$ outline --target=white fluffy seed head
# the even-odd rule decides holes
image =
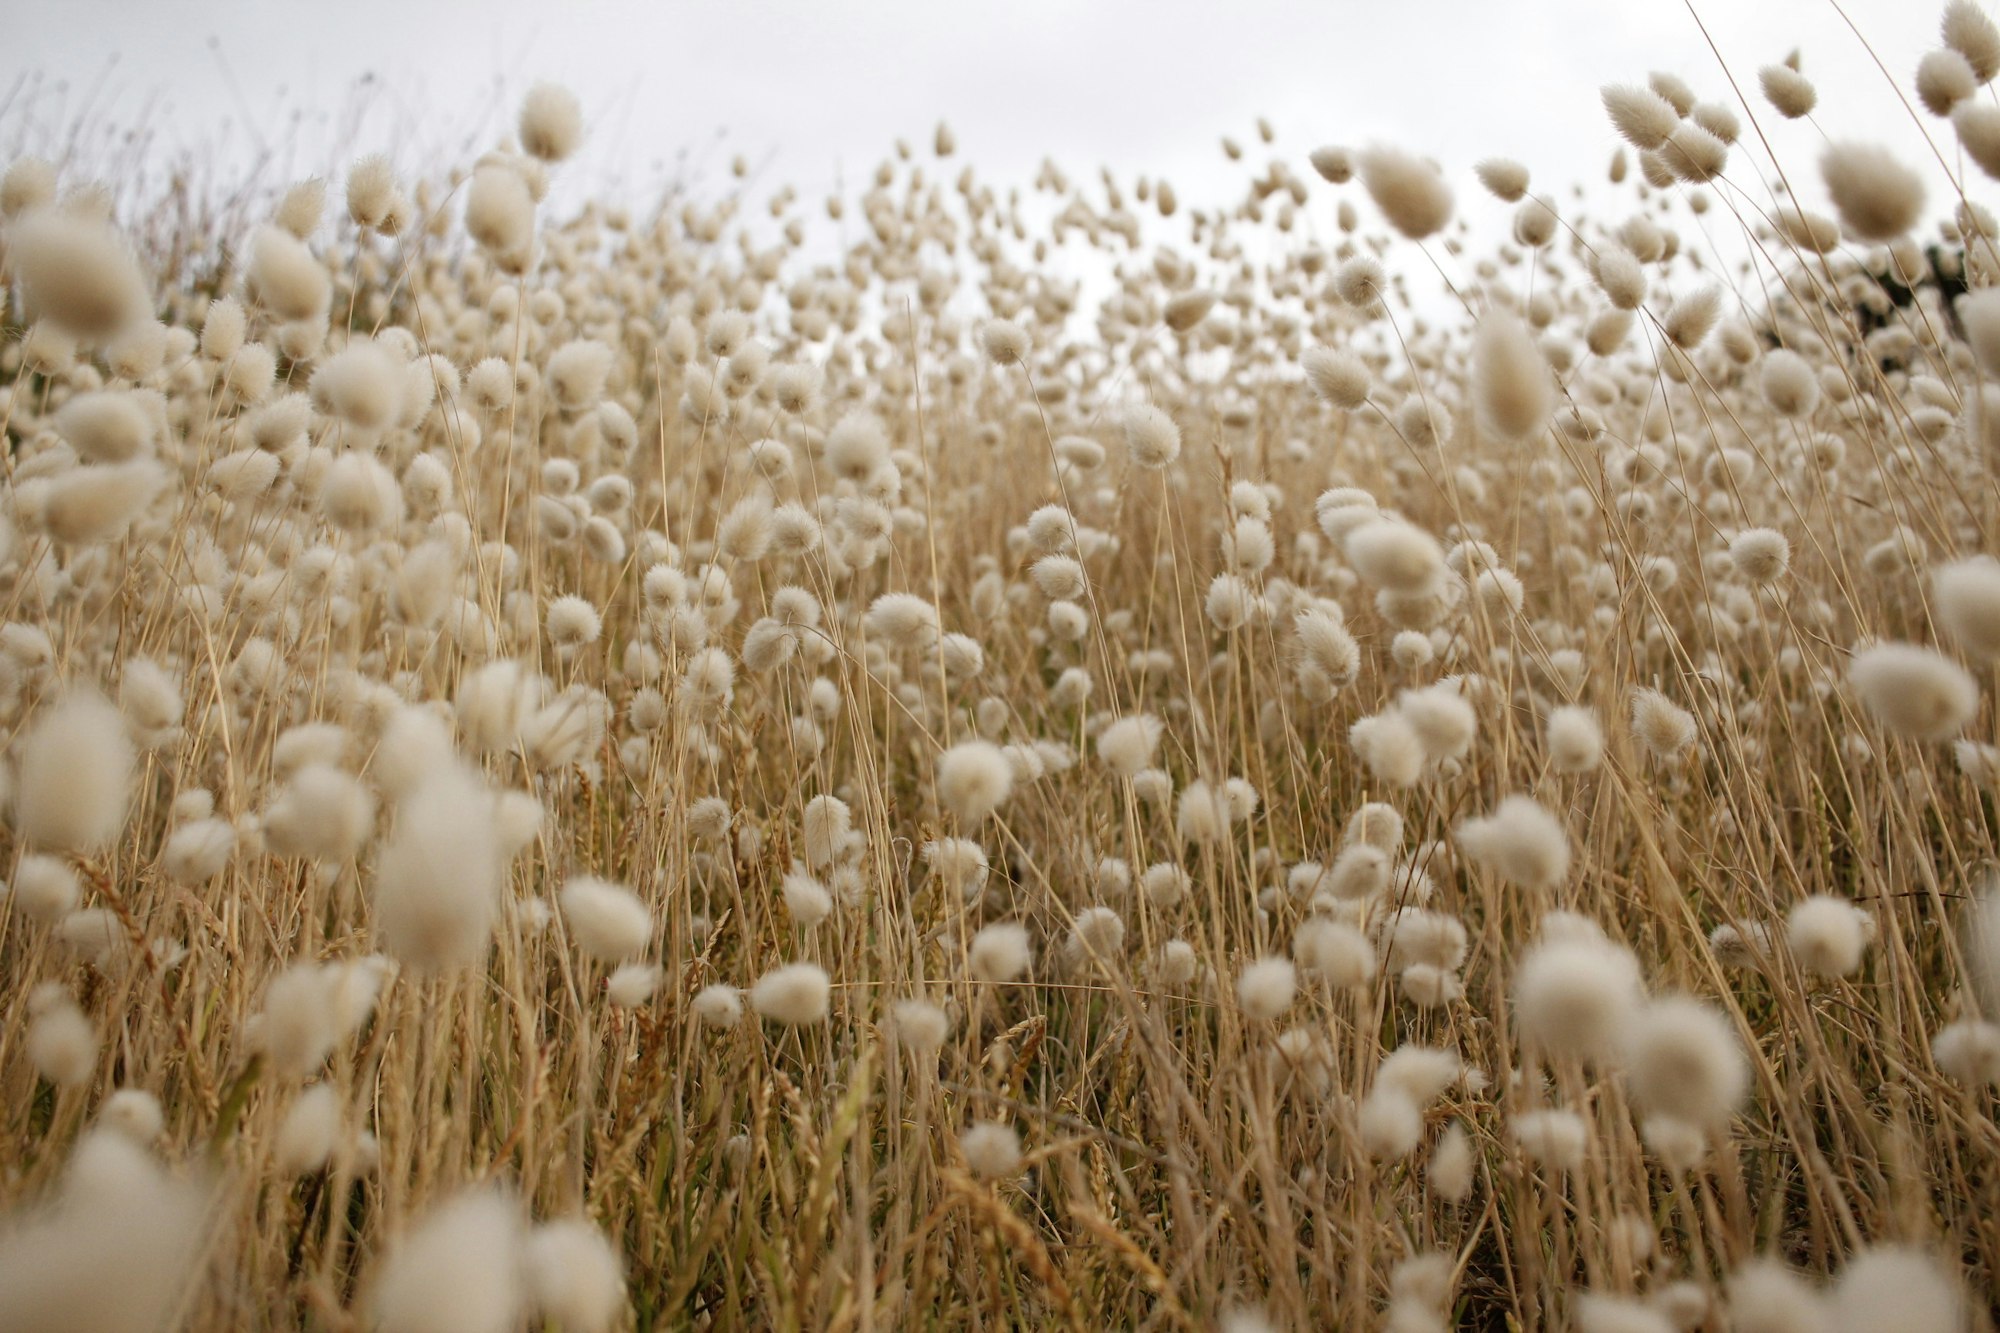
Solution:
[[[1925,192],[1920,177],[1885,149],[1873,144],[1845,141],[1833,143],[1822,154],[1820,168],[1830,196],[1845,229],[1863,241],[1886,242],[1902,236],[1914,226],[1922,214]]]
[[[1981,662],[2000,662],[2000,562],[1989,556],[1979,556],[1938,567],[1931,578],[1933,601],[1941,626],[1961,649]]]
[[[1392,226],[1407,238],[1419,241],[1443,229],[1453,216],[1453,195],[1436,164],[1403,150],[1380,145],[1364,150],[1358,158],[1359,173],[1370,196]]]
[[[920,1055],[935,1055],[942,1047],[950,1031],[950,1018],[944,1009],[926,1000],[912,998],[897,1002],[892,1012],[897,1039],[908,1049]]]
[[[435,1207],[391,1250],[374,1282],[375,1327],[383,1333],[424,1333],[449,1328],[471,1333],[503,1333],[518,1326],[526,1298],[519,1261],[523,1237],[522,1220],[517,1202],[499,1189],[482,1189],[461,1194]]]
[[[1398,520],[1382,519],[1364,523],[1348,532],[1344,548],[1348,562],[1370,585],[1399,593],[1420,594],[1435,590],[1446,574],[1442,550],[1428,534],[1410,524]]]
[[[38,717],[16,743],[13,815],[16,829],[32,847],[83,855],[101,850],[115,841],[122,830],[132,786],[136,757],[121,713],[95,689],[74,688]]]
[[[963,825],[978,825],[1004,803],[1012,791],[1014,775],[1012,766],[999,746],[983,740],[960,742],[945,752],[938,761],[936,780],[939,799]]]
[[[476,773],[454,761],[428,770],[400,804],[395,831],[377,856],[374,923],[385,951],[420,974],[468,968],[484,960],[500,910],[503,859],[495,800]]]
[[[1882,643],[1855,652],[1848,665],[1847,678],[1868,711],[1888,729],[1917,740],[1937,741],[1950,739],[1968,724],[1979,707],[1977,682],[1962,667],[1934,650],[1906,643]]]
[[[542,81],[531,87],[523,99],[517,125],[522,148],[538,159],[552,163],[563,161],[573,155],[581,142],[583,131],[581,107],[575,95],[560,85]]]
[[[1962,1333],[1971,1314],[1960,1279],[1939,1257],[1913,1247],[1880,1244],[1853,1255],[1842,1270],[1829,1301],[1839,1333]]]
[[[1433,1147],[1427,1171],[1428,1182],[1432,1191],[1447,1202],[1460,1203],[1470,1196],[1474,1183],[1477,1163],[1472,1141],[1462,1122],[1454,1120],[1442,1133]]]
[[[1702,1127],[1718,1126],[1732,1114],[1749,1090],[1750,1069],[1735,1030],[1720,1011],[1690,996],[1671,996],[1649,1002],[1626,1030],[1622,1051],[1634,1108],[1644,1115],[1663,1117]]]
[[[1698,735],[1698,726],[1693,714],[1681,708],[1657,690],[1643,687],[1635,690],[1632,698],[1631,723],[1634,736],[1653,757],[1664,762],[1676,762],[1686,754]]]
[[[1813,895],[1792,906],[1786,917],[1786,941],[1793,958],[1801,970],[1810,975],[1835,978],[1851,976],[1859,969],[1873,933],[1873,919],[1849,901],[1829,895]]]
[[[576,1217],[534,1226],[527,1240],[523,1260],[529,1306],[545,1321],[569,1333],[607,1333],[623,1313],[626,1305],[624,1266],[619,1253],[606,1236],[586,1218]]]
[[[1587,707],[1567,705],[1552,710],[1547,720],[1546,743],[1550,764],[1559,772],[1577,774],[1594,771],[1602,761],[1604,745],[1602,729],[1594,712]]]
[[[831,982],[826,971],[815,964],[801,962],[776,967],[760,977],[751,990],[751,1003],[759,1015],[768,1020],[787,1026],[807,1026],[825,1021],[830,1011]]]
[[[1770,528],[1751,528],[1738,533],[1730,541],[1728,552],[1731,564],[1746,580],[1759,585],[1774,583],[1783,577],[1789,566],[1791,550],[1789,542],[1782,533]]]
[[[643,952],[652,939],[652,919],[645,906],[630,889],[590,876],[570,878],[558,896],[572,937],[585,954],[604,964],[619,964]]]
[[[1546,426],[1555,404],[1555,390],[1548,364],[1525,324],[1507,311],[1494,311],[1481,320],[1474,335],[1472,378],[1473,393],[1481,423],[1502,441],[1519,442],[1538,436]]]
[[[1140,403],[1127,408],[1123,418],[1124,434],[1129,456],[1134,466],[1146,470],[1155,470],[1167,467],[1180,455],[1181,439],[1179,428],[1166,412],[1152,404]]]
[[[718,1029],[734,1028],[741,1019],[743,1011],[741,995],[737,988],[724,983],[715,983],[702,988],[691,1000],[691,1009],[697,1020],[707,1026]]]
[[[1457,827],[1457,842],[1470,858],[1511,883],[1535,892],[1554,890],[1567,876],[1570,857],[1566,832],[1558,818],[1529,796],[1515,795],[1503,799],[1490,815],[1466,820]]]
[[[1301,358],[1301,367],[1314,394],[1329,405],[1343,409],[1359,409],[1367,400],[1371,383],[1371,374],[1365,361],[1351,352],[1327,347],[1315,347],[1307,350]]]
[[[1021,1170],[1022,1153],[1018,1134],[1009,1126],[993,1121],[981,1121],[970,1125],[960,1136],[959,1145],[969,1168],[978,1176],[989,1179],[1003,1179],[1017,1176]]]
[[[1615,1055],[1619,1041],[1643,998],[1638,963],[1630,951],[1601,938],[1549,938],[1524,954],[1513,979],[1515,1021],[1525,1044],[1554,1057],[1602,1061]]]
[[[1016,922],[1000,922],[985,926],[975,934],[968,947],[968,970],[972,980],[990,983],[1012,982],[1025,974],[1032,963],[1033,952],[1026,927]]]
[[[1679,114],[1670,102],[1653,89],[1630,85],[1609,85],[1600,90],[1601,101],[1616,131],[1635,148],[1643,152],[1659,149],[1680,122]]]
[[[1271,1022],[1281,1017],[1291,1007],[1297,992],[1296,971],[1291,961],[1281,957],[1265,957],[1246,965],[1238,977],[1236,990],[1239,1007],[1246,1018],[1256,1022]]]

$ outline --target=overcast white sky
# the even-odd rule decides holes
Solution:
[[[1294,163],[1319,142],[1397,141],[1440,159],[1463,197],[1477,192],[1468,168],[1488,154],[1520,157],[1542,190],[1600,175],[1616,141],[1597,103],[1598,86],[1669,68],[1708,98],[1737,102],[1695,13],[1812,200],[1820,135],[1869,137],[1934,170],[1936,162],[1893,88],[1830,0],[1553,0],[1320,0],[1154,0],[1110,3],[774,0],[436,4],[410,0],[341,0],[310,5],[259,0],[14,0],[0,59],[0,149],[18,147],[21,125],[58,126],[87,105],[101,122],[145,121],[160,152],[282,146],[285,174],[327,173],[364,151],[389,151],[404,168],[434,167],[503,129],[521,90],[539,77],[563,81],[580,93],[592,131],[586,156],[569,175],[650,183],[684,150],[694,171],[715,182],[738,151],[762,166],[759,183],[795,182],[809,198],[864,177],[898,134],[923,143],[941,116],[988,180],[1025,185],[1045,152],[1076,174],[1111,163],[1123,177],[1164,174],[1192,204],[1236,198],[1244,175],[1217,148],[1224,132],[1254,146],[1253,116],[1268,115]],[[1904,90],[1919,56],[1937,40],[1933,0],[1840,0],[1848,15]],[[1755,91],[1755,70],[1797,45],[1823,96],[1817,126],[1778,122]],[[1951,136],[1926,117],[1924,126],[1947,154]]]

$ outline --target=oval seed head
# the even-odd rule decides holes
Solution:
[[[573,155],[581,141],[583,131],[581,107],[575,95],[567,89],[544,81],[533,86],[524,98],[519,116],[518,129],[521,145],[528,153],[545,162],[560,162]]]
[[[1266,957],[1255,961],[1245,967],[1239,976],[1237,984],[1237,996],[1240,1010],[1251,1021],[1268,1022],[1278,1019],[1291,1007],[1297,991],[1296,972],[1291,961],[1281,957]]]
[[[1831,144],[1821,156],[1821,173],[1842,224],[1853,235],[1865,241],[1886,242],[1898,238],[1910,230],[1921,217],[1925,192],[1920,177],[1880,146],[1849,141]]]
[[[976,981],[994,983],[1013,981],[1026,973],[1032,962],[1032,949],[1026,928],[1018,923],[1002,922],[986,926],[975,934],[968,948],[968,967],[970,976]]]
[[[1750,1069],[1734,1028],[1719,1010],[1690,996],[1671,996],[1648,1003],[1625,1032],[1623,1055],[1633,1105],[1643,1115],[1664,1117],[1696,1126],[1713,1127],[1726,1120],[1748,1093]]]
[[[1848,900],[1820,893],[1795,904],[1786,917],[1786,942],[1797,965],[1809,975],[1835,978],[1851,976],[1859,969],[1874,928],[1872,918]]]
[[[962,824],[977,825],[1005,802],[1011,792],[1014,779],[1012,766],[999,747],[982,739],[956,744],[940,757],[935,775],[939,798]]]
[[[787,1026],[807,1026],[825,1021],[830,1011],[830,980],[825,970],[814,964],[801,962],[777,967],[764,974],[753,987],[751,993],[751,1005],[765,1019]]]
[[[970,1126],[960,1135],[960,1149],[974,1174],[987,1179],[1005,1179],[1020,1175],[1022,1155],[1018,1134],[1009,1126],[994,1121],[981,1121]]]
[[[1130,406],[1124,416],[1124,432],[1129,455],[1134,466],[1148,470],[1157,470],[1168,466],[1178,457],[1181,449],[1180,429],[1167,413],[1152,405],[1143,403]]]
[[[571,878],[560,893],[560,902],[573,939],[585,954],[605,964],[618,964],[643,952],[652,938],[652,920],[644,904],[629,889],[589,876]]]
[[[1443,229],[1453,216],[1453,196],[1437,165],[1404,150],[1376,145],[1360,154],[1359,168],[1363,183],[1374,202],[1394,228],[1410,239],[1421,240]]]
[[[1969,723],[1979,707],[1979,692],[1976,682],[1961,666],[1933,650],[1910,644],[1885,642],[1856,652],[1848,665],[1848,679],[1869,712],[1888,729],[1917,740],[1936,741],[1950,739]]]
[[[116,840],[123,828],[137,759],[121,713],[93,689],[72,689],[36,720],[15,746],[14,824],[29,846],[84,855],[102,850]]]
[[[1988,556],[1980,556],[1939,567],[1932,575],[1932,594],[1940,623],[1956,644],[1977,660],[1990,663],[2000,659],[2000,562]]]
[[[1548,364],[1524,323],[1508,312],[1496,311],[1483,318],[1475,334],[1473,350],[1473,389],[1482,425],[1504,441],[1519,442],[1541,434],[1554,408],[1555,391]]]
[[[1307,350],[1301,360],[1301,366],[1314,393],[1324,402],[1341,409],[1357,409],[1367,401],[1371,379],[1367,364],[1359,357],[1351,353],[1327,347],[1315,347]]]

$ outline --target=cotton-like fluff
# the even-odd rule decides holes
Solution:
[[[761,1017],[785,1026],[807,1026],[825,1021],[830,1011],[831,982],[826,971],[815,964],[800,962],[773,968],[760,977],[751,990],[751,1004]]]
[[[1117,719],[1106,726],[1097,736],[1096,747],[1100,758],[1119,776],[1129,779],[1153,764],[1164,728],[1158,719],[1143,713]]]
[[[979,824],[1006,801],[1012,790],[1014,779],[1013,768],[999,746],[983,740],[964,741],[945,751],[938,761],[936,780],[939,799],[963,825]]]
[[[617,964],[642,953],[651,941],[653,925],[651,916],[636,894],[624,887],[588,875],[570,878],[559,897],[571,936],[585,954],[604,964]]]
[[[2000,561],[1986,555],[1944,565],[1933,572],[1931,583],[1934,604],[1940,623],[1952,640],[1970,656],[1985,664],[2000,661]],[[1989,293],[2000,297],[2000,289],[1986,289]]]
[[[950,1030],[950,1020],[945,1010],[928,1001],[914,998],[898,1001],[892,1011],[896,1036],[904,1047],[919,1054],[933,1055],[940,1050]]]
[[[1727,1310],[1734,1333],[1829,1333],[1832,1317],[1821,1291],[1800,1274],[1773,1260],[1753,1259],[1739,1267],[1727,1280]]]
[[[98,1036],[82,1009],[60,983],[49,982],[35,988],[28,1000],[29,1020],[25,1037],[26,1052],[38,1075],[60,1088],[84,1086],[95,1074],[98,1054]]]
[[[1961,1280],[1941,1258],[1911,1246],[1876,1245],[1853,1255],[1842,1269],[1829,1300],[1836,1333],[1964,1333],[1970,1312]]]
[[[121,713],[94,688],[73,688],[37,718],[15,744],[13,809],[15,828],[32,847],[84,855],[95,853],[115,841],[123,828],[137,760]]]
[[[1551,711],[1547,720],[1545,735],[1547,752],[1551,766],[1558,772],[1576,774],[1594,771],[1602,761],[1604,744],[1602,730],[1593,711],[1582,706],[1562,706]]]
[[[1917,740],[1935,741],[1948,740],[1969,723],[1979,707],[1978,685],[1964,668],[1934,650],[1906,643],[1882,643],[1857,651],[1848,663],[1848,679],[1868,711],[1888,729]]]
[[[1873,931],[1873,919],[1854,904],[1833,895],[1814,895],[1792,906],[1786,917],[1786,942],[1796,964],[1809,975],[1837,978],[1850,976],[1859,970]]]
[[[585,1218],[576,1217],[536,1225],[529,1234],[523,1261],[530,1308],[541,1318],[569,1333],[606,1333],[624,1311],[626,1304],[624,1266],[620,1255],[603,1232]]]
[[[374,902],[374,926],[386,951],[418,972],[435,972],[473,966],[484,960],[499,913],[503,866],[493,798],[475,773],[455,762],[429,772],[399,806],[396,830],[377,856]]]
[[[1642,687],[1633,692],[1631,706],[1631,724],[1634,736],[1653,757],[1663,762],[1674,763],[1683,758],[1698,736],[1698,725],[1692,713],[1680,707],[1658,690]]]
[[[314,372],[308,387],[316,408],[357,430],[376,433],[393,425],[403,409],[406,378],[395,355],[374,339],[358,338],[339,352],[323,361]]]
[[[492,1188],[467,1191],[433,1208],[390,1249],[373,1286],[374,1327],[385,1333],[512,1333],[522,1319],[526,1294],[520,1262],[524,1237],[520,1207],[506,1193]]]
[[[82,896],[82,886],[76,871],[62,858],[45,855],[31,855],[21,858],[12,885],[11,899],[16,910],[32,920],[53,924],[78,907]]]
[[[1663,1117],[1705,1128],[1717,1127],[1733,1113],[1749,1090],[1750,1068],[1734,1028],[1719,1010],[1690,996],[1669,996],[1649,1002],[1625,1031],[1622,1051],[1632,1103],[1644,1115]]]
[[[1551,1056],[1595,1060],[1611,1059],[1644,997],[1638,964],[1631,952],[1602,938],[1546,938],[1524,954],[1516,969],[1513,990],[1515,1022],[1524,1043]]]
[[[1846,229],[1863,241],[1891,242],[1911,229],[1922,215],[1925,191],[1920,177],[1885,149],[1873,144],[1844,141],[1831,144],[1822,153],[1820,167],[1829,195]]]
[[[262,827],[267,849],[274,855],[325,861],[342,861],[352,857],[361,849],[372,831],[375,813],[374,796],[354,777],[328,763],[307,763],[296,771],[264,813]]]
[[[9,265],[19,277],[30,312],[61,327],[74,337],[97,340],[107,339],[146,315],[150,300],[145,279],[132,249],[112,225],[60,209],[40,209],[16,220],[8,232]]]
[[[1531,891],[1550,891],[1567,878],[1570,856],[1567,835],[1560,820],[1532,798],[1518,794],[1503,799],[1490,815],[1466,820],[1459,825],[1456,834],[1458,844],[1470,858],[1506,880]]]
[[[1581,1169],[1588,1153],[1590,1138],[1588,1126],[1575,1112],[1559,1109],[1545,1109],[1517,1115],[1511,1120],[1509,1127],[1513,1141],[1529,1162],[1549,1172],[1573,1172]]]
[[[970,976],[976,981],[994,983],[1013,981],[1026,973],[1032,962],[1033,952],[1026,927],[1016,922],[999,922],[982,927],[974,936],[968,948],[968,968]]]
[[[1976,1019],[1962,1019],[1939,1030],[1932,1043],[1932,1056],[1941,1072],[1969,1088],[2000,1087],[2000,1024]]]
[[[1473,340],[1472,387],[1480,421],[1487,430],[1503,441],[1518,442],[1537,436],[1547,424],[1555,404],[1555,390],[1548,364],[1525,325],[1508,311],[1494,311],[1481,320]]]
[[[521,146],[526,152],[543,161],[553,163],[560,162],[572,156],[580,145],[583,133],[582,112],[576,96],[568,89],[550,82],[541,82],[532,86],[523,98],[517,122]]]
[[[741,1020],[743,1008],[740,992],[735,987],[722,983],[715,983],[702,988],[691,1000],[691,1009],[696,1018],[706,1026],[721,1029],[733,1028]]]
[[[94,463],[124,463],[139,457],[152,448],[155,426],[142,395],[121,391],[99,391],[72,398],[55,416],[54,427],[84,461]]]
[[[1020,1173],[1022,1153],[1018,1134],[1009,1126],[993,1121],[981,1121],[971,1125],[960,1135],[960,1147],[968,1166],[976,1175],[989,1179],[1012,1178]]]
[[[1477,1161],[1471,1138],[1462,1121],[1453,1121],[1440,1136],[1433,1147],[1427,1171],[1427,1177],[1431,1190],[1447,1202],[1461,1202],[1470,1196],[1474,1183]]]
[[[0,1233],[0,1320],[11,1333],[54,1333],[86,1329],[94,1333],[155,1333],[186,1313],[184,1301],[204,1270],[199,1259],[212,1225],[206,1181],[176,1178],[142,1145],[114,1130],[96,1129],[78,1139],[57,1194],[45,1205],[14,1214]]]
[[[1344,547],[1346,557],[1357,573],[1371,585],[1398,593],[1419,594],[1434,590],[1446,574],[1443,552],[1429,535],[1407,523],[1386,519],[1364,523],[1348,533]]]
[[[1234,814],[1227,792],[1222,788],[1205,780],[1197,780],[1184,787],[1177,802],[1176,830],[1182,841],[1197,844],[1215,843],[1225,838],[1234,819]]]
[[[51,538],[64,546],[81,547],[112,541],[125,533],[169,484],[168,473],[152,460],[140,459],[125,463],[92,465],[70,469],[51,481],[41,503],[41,521]]]
[[[1783,534],[1768,528],[1752,528],[1741,532],[1731,539],[1728,552],[1733,567],[1748,581],[1761,585],[1774,583],[1784,576],[1790,562],[1790,544]]]
[[[1321,917],[1313,917],[1301,923],[1294,937],[1293,956],[1300,966],[1335,989],[1351,990],[1366,986],[1375,976],[1377,965],[1376,949],[1364,934],[1353,926]]]
[[[1373,201],[1394,228],[1408,238],[1419,241],[1443,229],[1451,219],[1454,203],[1451,191],[1437,165],[1406,151],[1388,146],[1372,146],[1358,155],[1357,163],[1362,181]]]
[[[272,1150],[273,1162],[281,1173],[288,1176],[306,1175],[323,1169],[337,1146],[342,1110],[337,1090],[331,1083],[318,1083],[304,1090],[295,1097],[280,1125]]]
[[[1134,466],[1144,470],[1158,470],[1166,467],[1177,459],[1181,450],[1181,435],[1178,427],[1168,413],[1155,406],[1143,403],[1133,405],[1126,410],[1123,422],[1128,454]]]
[[[1290,961],[1279,957],[1266,957],[1249,963],[1239,975],[1237,983],[1238,1004],[1244,1015],[1253,1021],[1268,1022],[1280,1018],[1293,1002],[1297,988],[1295,969]]]
[[[1355,753],[1373,777],[1392,786],[1409,787],[1418,782],[1425,771],[1426,753],[1422,738],[1410,721],[1399,711],[1390,711],[1357,720],[1349,729],[1349,741]]]

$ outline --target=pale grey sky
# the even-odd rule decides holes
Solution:
[[[1438,158],[1464,200],[1478,195],[1469,167],[1489,154],[1520,157],[1542,191],[1601,176],[1616,140],[1596,100],[1599,85],[1671,69],[1707,98],[1738,104],[1699,18],[1809,201],[1822,198],[1813,166],[1824,134],[1876,139],[1929,172],[1940,211],[1945,200],[1928,135],[1950,155],[1949,126],[1914,122],[1860,40],[1863,36],[1905,91],[1918,57],[1936,41],[1938,5],[1930,0],[1841,0],[1861,37],[1823,0],[1412,0],[1408,2],[1155,0],[1139,3],[744,0],[441,4],[386,0],[307,4],[252,0],[13,0],[9,41],[0,46],[0,90],[15,90],[0,125],[0,148],[13,149],[23,118],[48,130],[87,105],[102,122],[145,121],[159,151],[248,153],[256,143],[280,146],[285,175],[336,172],[360,152],[388,151],[404,169],[434,167],[500,132],[528,83],[550,77],[578,91],[591,127],[588,148],[569,178],[649,182],[681,150],[712,181],[737,151],[761,165],[760,188],[790,181],[814,204],[840,175],[859,183],[899,135],[922,145],[941,116],[988,181],[1026,185],[1045,152],[1076,176],[1110,163],[1122,177],[1167,176],[1193,205],[1237,198],[1246,169],[1224,162],[1218,137],[1232,133],[1261,161],[1252,118],[1267,115],[1293,163],[1319,142],[1395,141]],[[1779,122],[1756,93],[1755,69],[1797,46],[1823,95],[1816,124]],[[1747,187],[1763,155],[1748,131],[1730,170]]]

